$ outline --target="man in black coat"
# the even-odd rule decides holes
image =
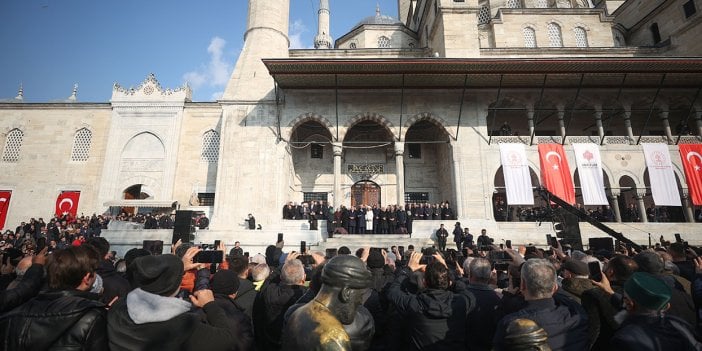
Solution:
[[[108,241],[103,237],[93,237],[88,240],[87,244],[93,247],[99,253],[101,258],[96,273],[102,278],[104,290],[102,294],[101,301],[107,304],[111,302],[115,298],[125,298],[130,289],[131,291],[129,282],[119,273],[115,269],[111,261],[108,260],[110,246]]]
[[[50,257],[47,264],[48,290],[41,293],[35,298],[0,317],[0,350],[104,350],[108,349],[106,327],[106,306],[97,301],[97,295],[89,293],[96,279],[95,273],[100,257],[91,246],[79,246],[56,251]]]
[[[460,222],[456,222],[453,232],[452,231],[453,237],[453,241],[455,242],[457,249],[458,252],[461,252],[464,238],[463,237],[463,230],[461,226]]]
[[[446,247],[446,243],[448,235],[448,231],[444,228],[444,224],[440,224],[440,228],[436,230],[436,234],[438,245],[438,247],[440,251],[445,251]]]
[[[508,314],[499,321],[496,330],[493,340],[493,346],[496,351],[505,350],[504,340],[507,325],[512,321],[519,318],[531,319],[546,331],[548,335],[548,343],[553,351],[562,350],[589,350],[588,326],[586,313],[578,303],[560,294],[555,294],[558,289],[556,270],[548,260],[542,259],[530,259],[523,264],[521,271],[521,290],[527,303],[526,307],[514,313]]]
[[[236,255],[228,259],[229,266],[229,270],[233,272],[236,276],[238,281],[238,288],[236,297],[232,298],[232,302],[241,310],[245,313],[251,321],[253,314],[253,306],[257,293],[253,284],[250,280],[247,279],[249,272],[249,267],[248,258],[242,255]]]
[[[500,301],[500,298],[493,288],[489,286],[492,273],[492,264],[488,259],[482,258],[474,258],[469,265],[469,283],[466,289],[475,296],[476,307],[468,314],[467,321],[467,334],[469,335],[470,341],[467,346],[467,350],[474,351],[488,351],[492,349],[492,336],[494,335],[496,326],[495,314],[495,310]]]
[[[235,329],[237,337],[236,343],[231,346],[230,350],[239,350],[243,351],[252,350],[254,346],[254,340],[252,323],[250,318],[245,313],[236,303],[237,293],[240,289],[240,281],[235,273],[230,270],[220,270],[212,276],[211,286],[215,299],[214,303],[220,306],[230,320],[236,325]]]
[[[410,257],[407,267],[402,268],[397,278],[388,288],[387,297],[402,318],[406,322],[409,339],[408,350],[461,350],[465,348],[467,343],[466,326],[466,318],[475,306],[475,299],[465,288],[463,282],[457,281],[452,283],[449,278],[448,269],[442,257],[438,254],[434,255],[436,261],[425,266],[419,264],[422,254],[414,251]],[[411,273],[425,268],[424,277],[426,289],[418,294],[403,291],[401,287]]]

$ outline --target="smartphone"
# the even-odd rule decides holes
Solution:
[[[277,243],[282,242],[283,240],[283,233],[278,233],[277,236]]]
[[[679,242],[680,243],[684,241],[682,239],[680,233],[674,233],[676,242]]]
[[[221,240],[215,240],[214,243],[214,249],[217,250],[218,250],[221,243]]]
[[[500,250],[503,250],[504,249],[504,245],[501,243],[499,244]]]
[[[599,262],[589,262],[588,265],[590,279],[600,282],[602,279],[602,273],[601,271]]]
[[[306,252],[306,241],[301,241],[300,244],[300,254],[305,254]]]
[[[555,248],[557,248],[559,246],[558,239],[557,237],[553,237],[552,235],[551,240],[549,243],[549,245]]]
[[[550,234],[546,234],[546,241],[547,245],[551,245],[552,241],[552,235]]]
[[[507,240],[505,241],[505,245],[508,249],[512,249],[512,244],[511,240]]]
[[[223,260],[224,252],[219,250],[209,250],[207,251],[201,251],[197,253],[193,259],[193,263],[221,263]]]

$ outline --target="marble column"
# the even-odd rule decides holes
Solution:
[[[624,113],[624,125],[626,130],[627,136],[629,139],[630,144],[632,144],[635,142],[631,121],[631,114],[630,107],[626,105]]]
[[[451,140],[450,146],[452,153],[453,177],[452,176],[455,199],[455,203],[454,207],[455,213],[457,218],[462,218],[464,214],[463,213],[463,203],[461,187],[461,178],[462,180],[460,169],[460,156],[458,148],[455,141]]]
[[[334,164],[333,192],[334,200],[333,205],[336,210],[342,205],[343,195],[341,191],[341,180],[342,176],[341,171],[341,158],[343,149],[341,143],[335,142],[337,143],[332,143],[333,154]]]
[[[681,198],[684,212],[686,221],[689,222],[695,222],[694,212],[693,209],[691,201],[689,197],[689,192],[688,188],[683,188],[681,194]]]
[[[644,197],[646,193],[646,191],[637,190],[636,199],[638,203],[639,217],[640,215],[641,221],[641,222],[646,223],[648,222],[644,200]]]
[[[602,111],[600,106],[596,106],[595,111],[595,116],[596,126],[600,140],[604,138],[605,134],[603,126],[602,117],[603,112]]]
[[[557,114],[559,130],[560,135],[563,139],[566,135],[566,131],[564,118],[565,114],[565,107],[562,105],[558,105],[557,108]]]
[[[404,151],[404,142],[395,141],[394,146],[396,168],[396,177],[397,183],[396,187],[397,191],[397,205],[404,206],[404,192],[405,194],[404,185],[404,163],[403,159]]]
[[[619,207],[619,203],[618,199],[620,195],[620,191],[618,190],[611,190],[611,197],[610,206],[614,213],[615,219],[616,222],[621,223],[622,221],[621,212]]]
[[[672,132],[670,127],[669,118],[669,112],[666,106],[665,110],[661,111],[659,114],[664,130],[664,133],[667,139],[669,144],[671,143],[673,139]]]
[[[702,111],[696,111],[695,116],[696,123],[698,131],[698,136],[702,137]]]
[[[527,105],[527,113],[529,136],[533,135],[535,127],[534,116],[535,113],[533,105],[529,105],[528,107]]]

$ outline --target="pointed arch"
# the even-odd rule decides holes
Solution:
[[[84,127],[77,130],[74,136],[74,139],[71,156],[71,161],[82,162],[88,161],[90,154],[91,145],[92,141],[92,133],[89,129]]]
[[[448,135],[453,138],[455,138],[455,131],[451,130],[447,125],[445,120],[429,112],[423,112],[415,115],[407,120],[404,124],[405,129],[402,136],[402,140],[406,140],[407,133],[410,127],[416,123],[425,120],[432,123],[440,128]]]
[[[377,123],[385,128],[394,140],[398,140],[398,136],[395,130],[395,128],[391,121],[379,114],[368,112],[364,112],[366,113],[361,113],[347,120],[344,126],[343,134],[341,131],[338,139],[344,140],[347,133],[353,126],[361,122],[366,121],[372,121]]]

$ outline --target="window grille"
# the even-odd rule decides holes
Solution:
[[[507,5],[508,8],[520,8],[521,6],[520,0],[508,0]]]
[[[478,24],[486,24],[490,22],[490,9],[488,6],[484,5],[480,8],[478,15]]]
[[[523,30],[524,39],[525,43],[525,47],[530,48],[535,48],[537,47],[536,42],[536,38],[535,31],[533,28],[529,27],[525,27]]]
[[[75,133],[71,157],[71,161],[76,161],[81,162],[88,161],[90,153],[91,144],[92,138],[92,132],[86,128],[82,128]]]
[[[547,27],[548,34],[550,47],[563,47],[563,45],[561,33],[561,29],[559,25],[555,23],[549,23]]]
[[[588,47],[588,45],[587,34],[585,29],[581,27],[577,27],[574,29],[576,45],[578,47]]]
[[[536,5],[537,8],[548,8],[548,0],[537,0]]]
[[[3,162],[18,162],[20,158],[20,153],[24,134],[21,130],[17,129],[13,129],[8,133],[2,158]]]
[[[378,38],[378,47],[381,48],[390,48],[390,40],[389,38],[385,36],[382,36]]]
[[[219,154],[219,146],[220,138],[219,133],[213,130],[209,130],[203,135],[202,142],[201,160],[208,163],[217,163]]]
[[[215,200],[215,193],[198,193],[198,198],[199,206],[214,206]]]

